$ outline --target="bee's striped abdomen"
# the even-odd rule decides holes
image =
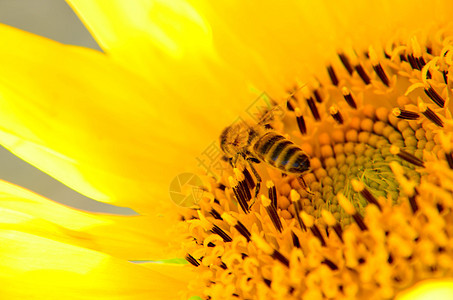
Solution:
[[[308,156],[296,145],[281,135],[274,132],[268,132],[257,140],[253,148],[255,153],[259,158],[272,166],[277,168],[284,172],[291,173],[303,173],[309,169],[310,165]]]

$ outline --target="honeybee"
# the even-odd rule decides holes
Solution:
[[[234,166],[240,156],[247,161],[257,180],[255,194],[255,199],[259,192],[261,179],[253,164],[263,162],[270,166],[279,170],[286,174],[293,174],[297,176],[299,181],[303,187],[308,189],[302,177],[303,174],[310,170],[310,158],[301,148],[280,134],[266,127],[265,121],[258,122],[257,124],[251,124],[244,121],[234,124],[224,129],[220,136],[220,146],[225,155],[230,159],[230,163]]]

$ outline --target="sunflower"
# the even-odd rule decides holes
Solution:
[[[140,215],[120,216],[90,213],[66,207],[1,180],[1,280],[0,295],[4,299],[168,299],[178,298],[225,299],[353,299],[360,298],[389,299],[396,296],[443,297],[452,292],[453,262],[453,158],[450,109],[453,31],[447,20],[453,11],[450,1],[429,2],[361,2],[313,3],[306,1],[271,3],[200,1],[136,1],[68,0],[100,45],[104,52],[60,44],[1,24],[0,142],[7,149],[75,190],[95,200],[132,208]],[[241,152],[228,163],[228,155],[219,150],[218,138],[223,129],[251,123],[250,118],[275,140],[264,139],[254,153]],[[285,167],[297,159],[303,175]],[[223,140],[223,146],[242,142],[238,135],[235,140]]]

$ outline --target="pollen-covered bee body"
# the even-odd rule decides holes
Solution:
[[[286,138],[274,131],[270,130],[259,124],[251,125],[243,122],[231,125],[224,130],[220,137],[220,145],[225,154],[234,159],[241,155],[245,159],[251,160],[255,159],[265,163],[285,173],[289,173],[297,175],[301,175],[310,169],[309,157],[302,149]]]

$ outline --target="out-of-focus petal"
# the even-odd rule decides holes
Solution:
[[[157,199],[168,200],[167,186],[178,172],[191,169],[196,162],[194,157],[215,138],[221,125],[213,121],[220,117],[196,110],[192,104],[180,102],[167,88],[145,80],[116,65],[102,53],[76,47],[70,47],[5,26],[0,26],[0,42],[4,45],[0,50],[0,63],[3,76],[0,77],[0,141],[6,148],[79,192],[97,200],[128,206],[141,211],[152,210]]]
[[[174,299],[178,297],[178,291],[186,287],[186,282],[176,278],[169,272],[142,267],[98,252],[74,246],[18,231],[0,229],[0,238],[2,242],[0,249],[0,281],[3,285],[0,294],[1,299],[141,299]],[[172,266],[170,271],[175,271]],[[184,267],[180,267],[182,272]]]
[[[416,284],[410,288],[405,291],[400,293],[395,299],[398,300],[413,300],[436,299],[453,299],[453,279],[444,278],[446,279],[434,279],[422,281]]]
[[[167,248],[172,238],[172,234],[169,229],[174,221],[162,215],[142,216],[117,216],[102,214],[97,214],[80,211],[61,205],[24,189],[4,181],[0,181],[0,228],[18,230],[43,237],[99,251],[128,260],[152,259],[156,260],[171,257],[172,253],[168,252]]]

